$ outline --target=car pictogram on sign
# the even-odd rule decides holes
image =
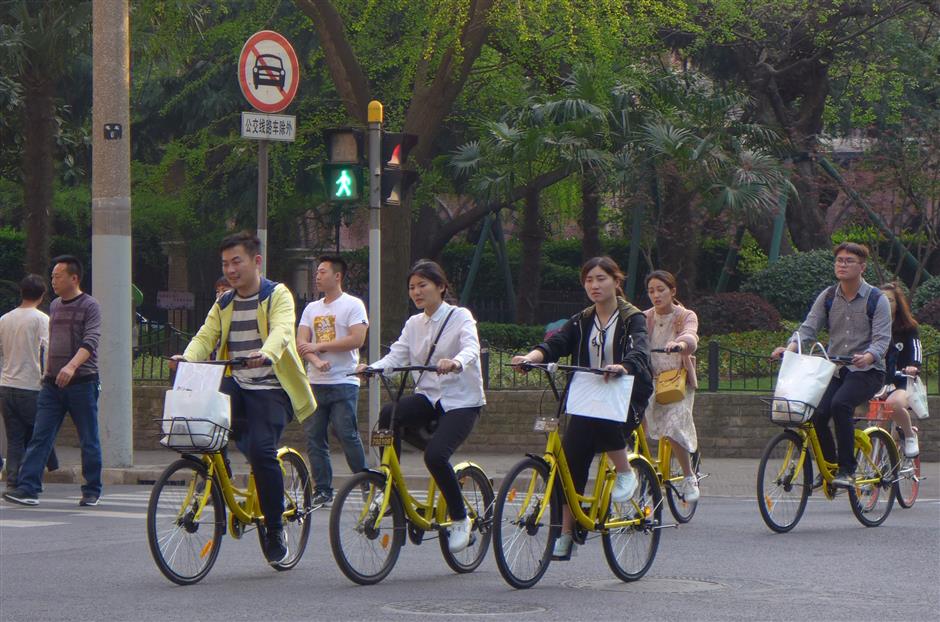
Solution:
[[[280,89],[284,89],[286,77],[282,59],[278,56],[273,54],[262,54],[256,58],[254,66],[252,70],[253,78],[253,85],[256,90],[261,86],[274,86]]]

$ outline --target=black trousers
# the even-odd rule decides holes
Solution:
[[[284,389],[245,390],[241,388],[232,377],[224,377],[219,391],[230,395],[233,426],[233,437],[239,450],[246,455],[254,475],[261,508],[268,529],[282,529],[282,522],[284,490],[283,475],[277,459],[277,450],[281,435],[293,415],[290,399]]]
[[[20,466],[32,436],[37,412],[38,390],[28,390],[9,387],[0,387],[0,403],[7,434],[7,441],[8,453],[6,466],[7,470],[7,488],[16,488]],[[49,471],[57,470],[59,465],[54,446],[49,455],[46,466]],[[0,459],[0,467],[4,463]]]
[[[620,450],[626,448],[626,439],[639,425],[642,420],[642,414],[637,415],[632,407],[626,423],[621,423],[577,415],[569,415],[562,443],[563,448],[575,488],[579,494],[584,492],[593,458],[598,453]]]
[[[450,461],[451,457],[459,447],[469,436],[481,411],[480,407],[454,409],[445,412],[439,402],[433,406],[424,395],[414,394],[403,398],[399,401],[395,415],[396,422],[394,430],[396,453],[401,456],[401,433],[403,428],[422,427],[433,421],[437,421],[437,427],[424,450],[424,459],[427,469],[434,479],[446,502],[452,520],[462,520],[466,515],[459,484]],[[393,404],[386,404],[381,410],[379,418],[379,428],[388,429],[391,423]]]
[[[880,390],[884,383],[884,372],[874,369],[854,372],[843,366],[830,382],[814,416],[814,425],[825,459],[831,463],[837,454],[839,470],[854,474],[857,465],[855,457],[854,438],[854,411],[856,407],[868,401]],[[838,452],[829,425],[830,418],[834,423]]]

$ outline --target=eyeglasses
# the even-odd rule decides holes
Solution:
[[[835,263],[838,265],[842,265],[847,266],[854,265],[860,263],[858,260],[851,258],[846,258],[840,257],[835,259]]]

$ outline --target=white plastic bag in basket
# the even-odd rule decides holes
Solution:
[[[166,444],[179,446],[192,444],[197,448],[207,448],[216,436],[216,425],[230,428],[230,397],[226,394],[216,391],[167,390],[165,396],[163,419],[163,433],[169,435]]]
[[[837,366],[826,358],[803,354],[799,352],[785,351],[778,376],[774,395],[775,399],[772,411],[772,419],[776,421],[800,423],[808,419],[821,400],[836,370]]]
[[[910,409],[918,419],[925,419],[929,417],[926,388],[922,380],[918,377],[908,379],[907,386],[909,405]]]

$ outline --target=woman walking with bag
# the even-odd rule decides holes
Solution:
[[[654,439],[665,437],[669,442],[685,477],[678,487],[686,502],[696,501],[700,495],[697,478],[692,467],[690,456],[697,448],[697,436],[693,418],[694,395],[697,384],[694,353],[698,344],[698,318],[694,312],[682,306],[676,299],[677,287],[675,277],[667,271],[655,270],[646,277],[647,292],[653,307],[645,311],[651,349],[678,350],[674,353],[651,353],[656,398],[650,400],[646,415],[648,433]]]
[[[424,457],[426,466],[440,489],[454,524],[449,531],[449,548],[454,554],[468,547],[471,521],[466,512],[459,484],[450,461],[451,456],[469,436],[485,404],[480,357],[480,345],[474,318],[468,309],[451,305],[444,300],[450,286],[442,268],[431,260],[419,260],[411,269],[407,277],[409,297],[421,312],[407,319],[401,334],[386,356],[372,363],[371,367],[379,369],[416,365],[435,366],[438,372],[421,372],[416,376],[414,394],[400,399],[396,410],[395,449],[400,456],[402,428],[414,429],[436,424],[436,428],[425,449]],[[379,415],[379,427],[387,429],[391,423],[393,404],[386,404]],[[359,364],[355,372],[362,372],[368,366]]]

